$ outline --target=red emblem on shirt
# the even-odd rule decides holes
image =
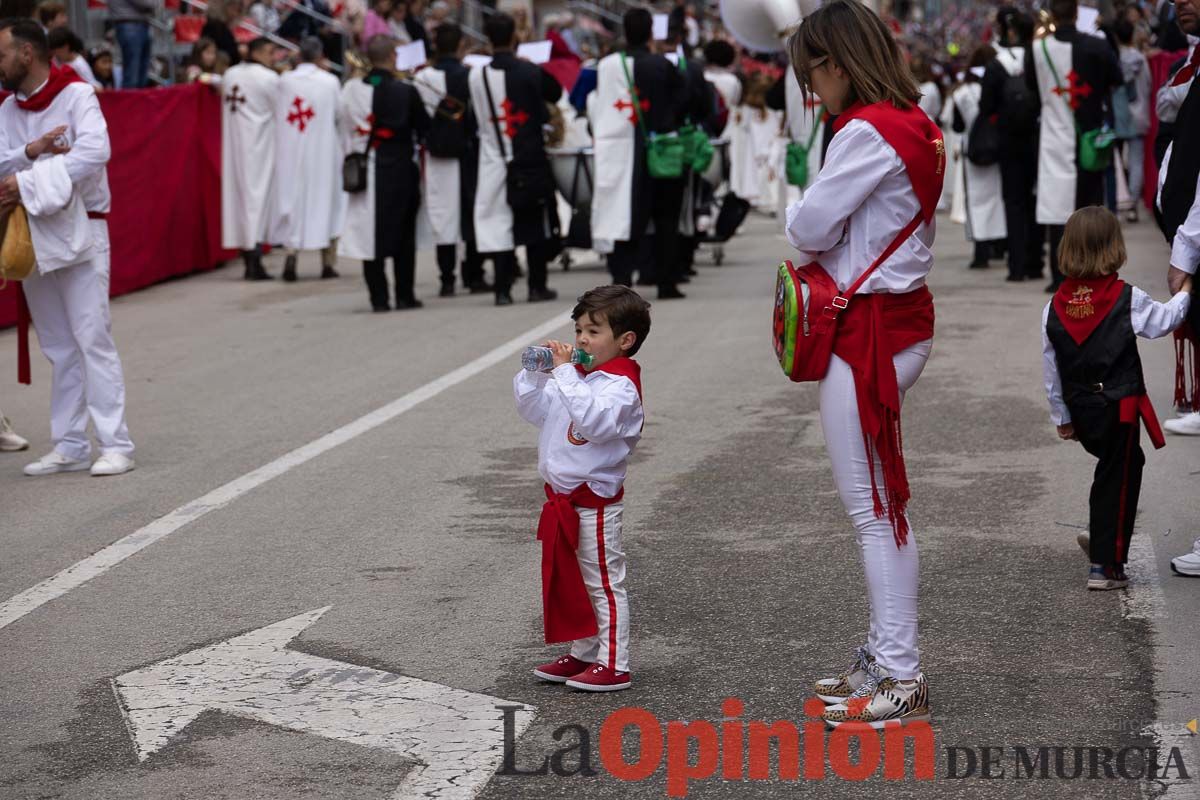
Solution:
[[[298,96],[293,99],[292,107],[287,116],[286,121],[290,124],[296,125],[301,133],[305,131],[308,123],[313,117],[316,114],[311,106],[305,107],[304,100]]]
[[[578,446],[585,445],[589,443],[587,439],[578,435],[575,431],[573,421],[569,426],[567,434],[567,439],[570,444]]]
[[[1092,87],[1081,78],[1073,69],[1067,75],[1068,87],[1056,86],[1052,91],[1061,97],[1069,94],[1068,103],[1073,110],[1078,110],[1082,99],[1089,97],[1092,92]]]
[[[634,102],[621,99],[614,103],[614,108],[620,112],[630,110],[629,120],[631,124],[638,125],[638,117],[637,110]],[[647,112],[651,109],[651,104],[649,100],[641,99],[636,102],[642,112]]]

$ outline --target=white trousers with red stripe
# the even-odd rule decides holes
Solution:
[[[856,529],[866,580],[870,614],[867,649],[898,680],[913,680],[920,672],[920,656],[918,646],[918,594],[919,558],[915,532],[910,528],[906,546],[896,547],[893,529],[887,517],[877,518],[874,513],[872,478],[859,416],[854,375],[846,362],[834,354],[827,376],[820,382],[820,415],[828,452],[832,463],[834,480],[844,506]],[[917,344],[895,355],[894,363],[901,396],[917,382],[931,352],[932,339]],[[881,466],[875,460],[875,484],[881,488],[884,482]]]
[[[577,551],[578,563],[592,603],[598,625],[598,635],[573,642],[571,656],[589,663],[597,663],[617,672],[628,672],[629,615],[627,593],[625,587],[626,559],[622,543],[622,525],[623,503],[617,503],[600,510],[575,506],[580,518],[579,545]]]

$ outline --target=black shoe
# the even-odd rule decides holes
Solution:
[[[546,288],[540,289],[530,289],[528,297],[528,301],[532,303],[551,301],[558,299],[558,294],[556,290]]]
[[[410,298],[406,299],[398,299],[395,306],[397,311],[405,310],[418,309],[423,307],[423,303],[419,300],[415,298]]]
[[[324,280],[340,278],[340,275],[333,266],[323,266],[320,278]]]
[[[272,280],[275,278],[264,270],[260,263],[256,267],[248,272],[245,279],[249,281],[263,281]]]
[[[968,265],[968,269],[972,270],[983,269],[987,269],[989,266],[989,262],[985,261],[981,262],[977,261],[973,261]]]
[[[439,292],[439,297],[445,298],[455,296],[455,289],[453,283],[449,284],[443,284]]]
[[[685,275],[690,276],[695,276],[699,274],[698,271],[693,268],[689,268],[685,271]]]
[[[514,301],[511,294],[504,293],[502,294],[497,294],[495,300],[495,306],[505,306],[512,305]]]
[[[657,286],[657,281],[653,279],[640,277],[636,282],[636,286]]]
[[[658,299],[662,300],[671,299],[685,299],[686,295],[677,289],[672,287],[673,288],[660,289],[658,293]]]
[[[1025,282],[1026,279],[1024,275],[1016,274],[1011,274],[1005,277],[1005,282]]]
[[[380,306],[372,306],[372,313],[377,313],[390,312],[390,307],[386,305]]]
[[[691,278],[685,274],[677,279],[676,283],[683,284],[687,284],[691,282]]]
[[[297,265],[297,257],[293,254],[286,257],[284,269],[282,275],[282,279],[287,282],[295,282],[297,279],[296,269]]]
[[[473,295],[478,294],[491,293],[495,291],[495,287],[490,283],[485,280],[481,280],[467,286],[469,293]]]

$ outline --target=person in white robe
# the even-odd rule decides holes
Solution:
[[[261,244],[266,240],[274,210],[273,191],[276,147],[275,123],[276,107],[279,97],[279,75],[269,66],[274,63],[275,45],[269,39],[259,38],[250,43],[248,60],[232,67],[224,74],[221,87],[223,105],[222,122],[222,238],[223,248],[240,250],[245,261],[245,280],[266,280],[271,278],[262,265]]]
[[[999,163],[981,165],[974,163],[966,155],[970,148],[971,134],[978,118],[982,89],[980,81],[986,63],[996,56],[992,47],[983,46],[973,55],[967,79],[952,92],[950,100],[954,107],[954,129],[960,133],[966,207],[966,236],[974,245],[974,257],[968,266],[973,269],[987,268],[995,243],[1006,239],[1007,233]]]
[[[341,157],[336,124],[341,86],[336,77],[317,65],[323,55],[323,44],[318,37],[306,37],[300,44],[300,64],[280,77],[275,115],[277,142],[274,181],[275,216],[272,225],[272,241],[282,245],[287,251],[282,278],[286,281],[297,281],[298,250],[320,250],[322,262],[321,279],[337,278],[335,241],[344,222],[345,211],[341,180]]]
[[[22,285],[40,347],[52,366],[51,409],[52,451],[23,469],[30,477],[87,470],[94,476],[122,474],[134,469],[133,448],[125,420],[125,383],[120,359],[112,337],[109,307],[110,251],[106,218],[111,204],[106,168],[111,152],[107,126],[94,90],[69,70],[51,68],[45,32],[32,19],[0,22],[0,82],[11,94],[0,107],[0,218],[20,203],[28,218],[37,269]],[[87,432],[90,419],[101,454],[90,466],[92,446]]]

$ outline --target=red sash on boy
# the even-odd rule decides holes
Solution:
[[[586,482],[567,494],[556,493],[547,483],[545,490],[548,499],[543,508],[538,527],[537,537],[542,543],[542,579],[544,630],[546,644],[572,641],[593,636],[599,631],[591,601],[579,567],[576,553],[579,542],[580,518],[574,506],[596,509],[601,514],[606,506],[622,501],[623,489],[613,498],[604,498],[595,494]]]
[[[1110,313],[1127,284],[1115,273],[1100,278],[1088,279],[1065,278],[1051,301],[1056,315],[1076,345],[1082,345]],[[1149,396],[1144,393],[1122,398],[1119,402],[1119,421],[1125,424],[1135,424],[1140,420],[1145,426],[1148,435],[1156,450],[1165,446],[1165,439]]]
[[[932,295],[926,286],[905,294],[874,293],[856,295],[839,317],[834,353],[849,364],[854,375],[858,407],[872,484],[875,517],[888,516],[898,548],[907,543],[908,526],[905,511],[910,494],[903,456],[900,417],[900,398],[893,357],[904,349],[934,337],[934,311]],[[839,116],[834,126],[837,131],[854,118],[869,122],[902,159],[926,224],[932,223],[941,194],[946,166],[945,149],[941,131],[918,106],[902,110],[887,101],[866,106],[858,103]],[[876,459],[881,466],[884,482],[882,495],[875,481]]]

